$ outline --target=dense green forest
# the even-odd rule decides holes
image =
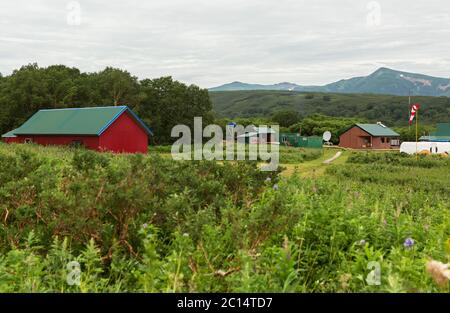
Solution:
[[[203,116],[205,123],[212,122],[211,110],[212,106],[207,90],[194,85],[188,86],[169,77],[139,80],[126,71],[109,67],[99,72],[89,73],[84,73],[75,68],[70,68],[63,65],[55,65],[47,67],[40,67],[36,64],[29,64],[4,77],[0,75],[0,133],[4,133],[19,126],[39,109],[98,106],[127,105],[137,113],[153,130],[155,134],[154,143],[165,143],[170,142],[170,132],[173,126],[177,124],[192,125],[194,116]]]
[[[312,93],[285,91],[227,91],[223,92],[210,92],[210,96],[213,103],[213,110],[221,117],[233,118],[240,117],[270,117],[280,111],[294,111],[303,116],[318,114],[337,117],[361,118],[370,122],[382,121],[389,126],[406,126],[408,122],[409,112],[408,97],[370,94],[346,94]],[[432,97],[414,96],[411,101],[422,104],[420,115],[421,122],[432,125],[438,122],[450,122],[450,97]]]

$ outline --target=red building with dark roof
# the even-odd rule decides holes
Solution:
[[[149,137],[153,135],[150,129],[137,116],[132,110],[125,106],[117,106],[115,107],[102,107],[80,108],[61,109],[41,110],[35,114],[20,127],[2,136],[3,140],[8,143],[34,143],[42,145],[75,145],[98,151],[109,151],[119,153],[147,153]]]

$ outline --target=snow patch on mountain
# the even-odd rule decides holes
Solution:
[[[424,86],[432,86],[432,84],[431,80],[424,79],[411,77],[400,74],[400,77],[415,84],[418,83],[423,85]]]

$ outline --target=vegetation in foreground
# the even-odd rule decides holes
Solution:
[[[258,172],[256,162],[177,162],[152,154],[148,156],[99,154],[89,151],[0,144],[0,291],[5,292],[233,292],[269,291],[278,292],[449,292],[448,282],[427,273],[426,264],[431,259],[445,263],[450,261],[449,158],[423,157],[419,160],[395,154],[360,154],[349,157],[346,163],[328,167],[323,176],[315,179],[302,178],[294,173],[290,178],[279,178],[276,173]],[[372,270],[371,260],[381,267],[380,285],[369,284]],[[70,285],[67,280],[75,275],[72,260],[81,264],[80,285]]]

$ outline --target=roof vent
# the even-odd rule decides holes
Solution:
[[[380,122],[377,122],[377,126],[378,125],[382,127],[385,128],[388,126],[386,126]]]

